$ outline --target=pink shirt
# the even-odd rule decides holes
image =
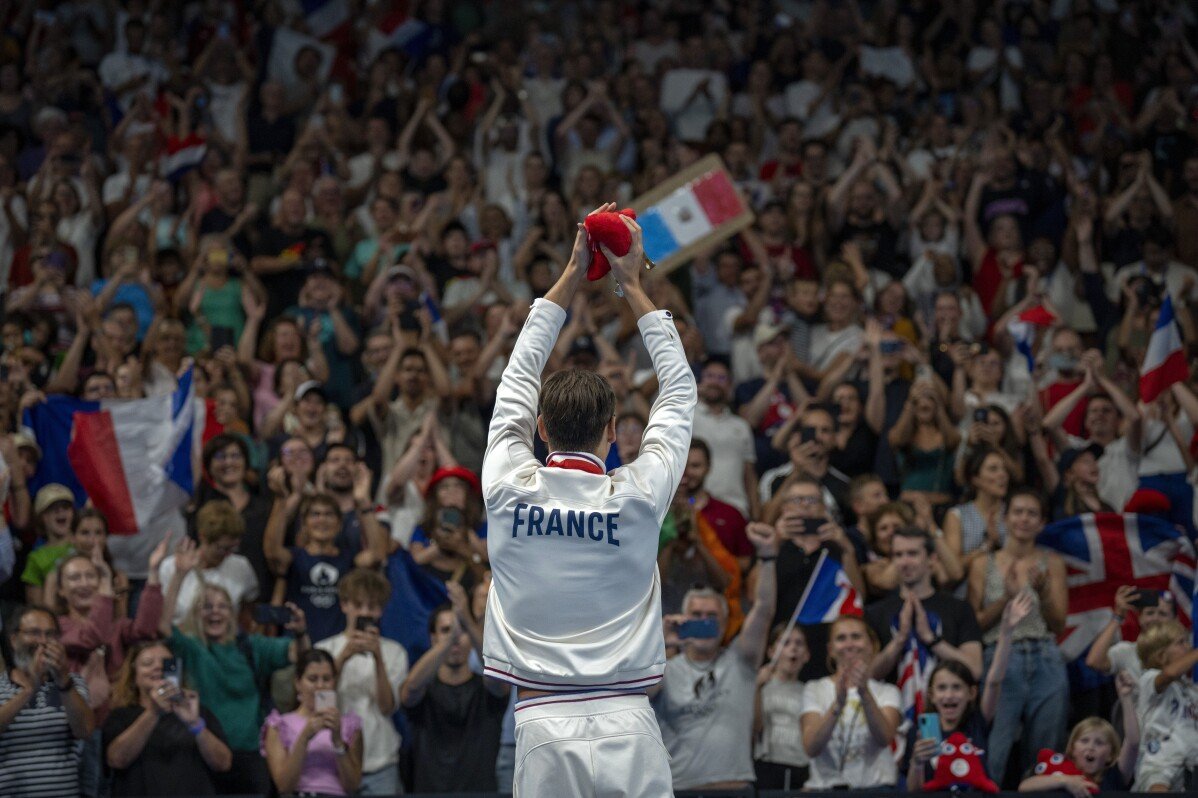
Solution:
[[[340,796],[348,795],[338,779],[336,759],[331,733],[326,729],[322,729],[309,741],[300,777],[295,792],[302,793],[309,792]],[[266,757],[265,738],[267,729],[272,728],[276,729],[284,748],[290,751],[307,723],[307,717],[295,711],[281,716],[277,710],[269,714],[263,725],[260,752],[262,756]],[[361,730],[361,719],[352,712],[346,712],[341,718],[341,735],[346,745],[351,744],[355,733]]]

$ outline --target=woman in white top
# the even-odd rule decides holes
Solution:
[[[797,679],[801,670],[811,657],[802,628],[795,626],[783,637],[787,625],[779,624],[770,633],[769,662],[759,670],[754,711],[754,765],[757,789],[800,789],[807,781],[809,758],[803,746],[800,724],[804,684]]]
[[[879,648],[877,637],[861,617],[842,616],[833,623],[829,632],[828,647],[833,674],[805,686],[802,704],[801,726],[804,747],[811,760],[807,789],[816,789],[893,787],[897,781],[897,767],[890,748],[899,727],[901,698],[897,686],[867,678]]]
[[[857,290],[848,280],[834,279],[829,282],[824,292],[823,312],[824,322],[813,327],[810,354],[811,364],[823,374],[829,373],[844,358],[854,357],[859,350],[864,330],[856,321],[861,307],[861,300]]]

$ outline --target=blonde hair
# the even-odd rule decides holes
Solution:
[[[1121,744],[1118,734],[1112,724],[1101,718],[1091,716],[1077,723],[1071,732],[1065,750],[1066,757],[1070,757],[1075,744],[1082,735],[1097,731],[1105,737],[1111,748],[1111,757],[1103,769],[1107,769],[1118,760]]]
[[[1185,639],[1188,633],[1182,625],[1175,619],[1170,619],[1161,622],[1141,632],[1136,644],[1136,650],[1141,662],[1146,669],[1159,668],[1164,664],[1159,659],[1166,649],[1179,639]]]
[[[224,499],[215,499],[202,504],[196,515],[196,524],[197,536],[201,543],[213,544],[224,538],[241,538],[245,532],[244,521],[231,502]]]
[[[846,615],[842,614],[833,621],[828,632],[828,641],[829,649],[826,662],[829,671],[835,672],[838,664],[831,654],[831,643],[837,627],[846,623],[858,623],[865,630],[872,647],[872,652],[875,657],[880,649],[880,642],[877,635],[863,617],[855,615]]]
[[[202,586],[179,628],[185,634],[202,641],[205,639],[201,617],[203,604],[210,594],[216,594],[222,596],[230,604],[230,622],[219,643],[232,643],[236,636],[236,624],[235,619],[236,605],[228,591],[221,585],[204,582]]]
[[[173,653],[166,642],[161,640],[139,642],[129,649],[119,669],[112,686],[111,699],[111,708],[118,708],[134,706],[140,704],[140,695],[136,683],[136,663],[141,654],[148,650],[155,648],[163,648],[169,653]]]

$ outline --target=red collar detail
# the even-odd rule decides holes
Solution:
[[[578,470],[597,475],[606,475],[606,470],[601,462],[595,456],[588,453],[562,452],[556,452],[550,454],[546,462],[546,467]]]

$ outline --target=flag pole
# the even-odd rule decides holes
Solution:
[[[808,580],[808,582],[801,597],[796,606],[791,618],[783,632],[777,640],[783,640],[787,637],[796,624],[799,613],[808,597],[814,583],[814,578]],[[819,570],[827,556],[827,550],[826,548],[821,551],[820,556],[812,573],[812,577],[819,573]],[[769,664],[771,670],[775,667],[781,651],[781,646],[778,646]]]

